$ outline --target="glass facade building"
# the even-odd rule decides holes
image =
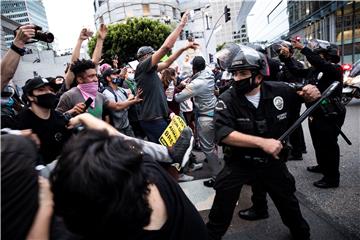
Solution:
[[[360,1],[292,1],[288,0],[289,26],[289,36],[299,36],[305,40],[316,39],[320,39],[335,43],[338,45],[340,50],[342,63],[353,63],[360,58]]]
[[[46,15],[45,8],[41,0],[20,0],[15,1],[11,0],[2,0],[1,3],[1,14],[10,19],[22,25],[31,23],[42,27],[43,31],[48,31],[49,27],[48,26],[47,16]],[[8,33],[5,37],[6,42],[9,48],[14,37],[12,33]]]

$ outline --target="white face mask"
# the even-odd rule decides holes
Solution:
[[[134,73],[128,73],[128,79],[130,80],[134,80]]]

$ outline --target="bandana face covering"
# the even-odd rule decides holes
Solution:
[[[98,82],[89,82],[91,83],[86,83],[78,84],[77,86],[84,98],[84,99],[88,99],[89,97],[93,99],[93,101],[90,106],[93,108],[95,107],[95,100],[98,89]]]

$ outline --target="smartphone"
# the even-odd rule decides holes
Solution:
[[[84,112],[87,110],[93,101],[94,100],[90,97],[84,102],[85,106]]]

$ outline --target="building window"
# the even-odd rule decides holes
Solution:
[[[150,8],[149,4],[143,4],[143,15],[145,16],[149,16],[150,14]]]
[[[172,9],[173,11],[173,19],[176,19],[177,17],[176,12],[176,8],[173,7]]]

